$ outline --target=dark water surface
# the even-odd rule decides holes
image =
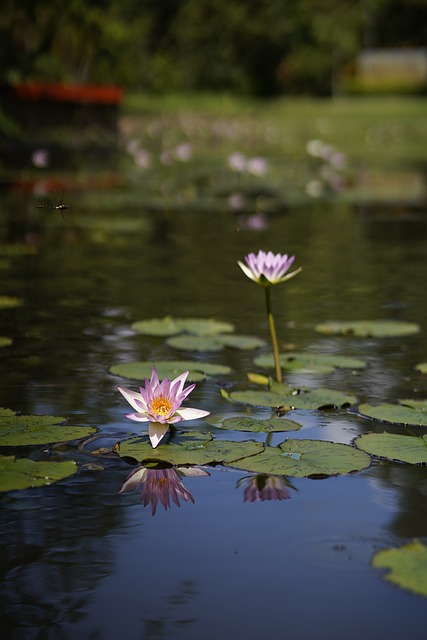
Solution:
[[[230,411],[230,405],[219,395],[220,386],[244,387],[246,373],[254,369],[252,351],[227,350],[218,354],[191,354],[173,351],[160,339],[135,334],[129,327],[136,320],[167,315],[209,317],[234,323],[238,332],[268,338],[262,291],[242,274],[236,263],[249,251],[261,248],[296,255],[303,274],[272,291],[279,339],[299,349],[353,356],[368,361],[368,369],[358,374],[341,370],[328,376],[288,375],[289,383],[326,386],[354,393],[363,402],[395,402],[400,398],[427,398],[426,377],[413,370],[417,363],[427,361],[427,211],[405,207],[376,208],[317,203],[270,216],[266,230],[252,231],[238,215],[203,212],[148,213],[118,209],[108,215],[121,225],[110,224],[101,210],[85,211],[84,200],[70,209],[64,221],[56,211],[43,211],[16,222],[10,200],[4,200],[1,219],[3,243],[23,241],[37,246],[36,254],[12,257],[10,269],[1,270],[1,294],[22,297],[23,307],[0,310],[0,335],[13,337],[13,345],[0,351],[0,405],[27,414],[53,414],[68,417],[73,424],[96,426],[113,443],[139,427],[124,418],[129,409],[116,389],[117,385],[138,386],[108,373],[110,365],[134,360],[201,359],[232,366],[231,377],[199,383],[185,404],[210,410],[216,416]],[[425,628],[426,600],[387,583],[369,563],[375,551],[427,537],[427,468],[377,460],[363,473],[325,479],[291,479],[290,500],[244,502],[244,487],[237,482],[249,474],[219,466],[209,469],[210,476],[183,480],[196,501],[165,511],[160,504],[154,518],[135,493],[117,494],[130,469],[124,461],[106,458],[103,471],[83,469],[78,475],[48,487],[1,494],[2,559],[0,597],[2,637],[8,640],[46,639],[133,640],[155,638],[264,640],[268,638],[351,640],[376,637],[396,640]],[[343,411],[293,411],[288,416],[304,426],[290,436],[349,443],[360,433],[385,430],[385,426]],[[406,338],[366,339],[323,337],[313,327],[323,320],[394,319],[420,323],[421,333]],[[265,434],[220,433],[222,438],[265,440]],[[73,445],[66,453],[83,465],[94,461]],[[426,430],[387,425],[390,432],[423,434]],[[272,444],[284,441],[286,434],[274,434]],[[216,429],[201,422],[193,427]]]

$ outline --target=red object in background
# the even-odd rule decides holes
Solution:
[[[58,102],[103,104],[108,105],[115,105],[121,103],[123,96],[123,91],[120,87],[112,85],[69,85],[54,83],[27,83],[16,85],[12,88],[12,92],[18,97],[23,100],[36,101],[48,100]]]

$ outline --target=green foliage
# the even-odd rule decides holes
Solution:
[[[69,460],[63,461],[43,461],[37,462],[27,458],[16,459],[14,456],[0,456],[0,492],[19,490],[40,486],[45,486],[74,474],[77,470],[77,464],[73,461]]]
[[[363,416],[379,421],[406,425],[423,426],[427,426],[427,413],[425,403],[418,402],[413,406],[406,406],[384,403],[377,405],[362,404],[358,406],[358,413]]]
[[[372,561],[372,567],[388,569],[389,571],[385,573],[384,578],[388,581],[410,591],[422,596],[427,596],[427,547],[417,540],[398,548],[393,548],[380,551],[373,556]]]
[[[154,362],[146,361],[123,363],[111,366],[109,370],[111,374],[134,380],[142,381],[146,378],[150,379],[153,366],[155,366],[160,379],[166,378],[173,379],[187,370],[190,371],[186,381],[196,382],[203,380],[211,376],[218,375],[227,375],[232,371],[228,366],[204,362],[182,361],[156,361]]]
[[[396,460],[412,464],[427,464],[427,436],[419,437],[396,434],[384,433],[378,434],[372,433],[362,435],[355,440],[356,446],[367,453],[392,460]]]
[[[192,90],[230,91],[263,96],[284,92],[333,94],[342,67],[350,63],[368,35],[375,35],[378,46],[424,46],[422,0],[417,0],[399,7],[398,32],[395,25],[395,0],[386,0],[369,7],[369,15],[363,12],[359,4],[346,0],[324,0],[314,3],[309,0],[235,0],[192,0],[176,1],[100,0],[89,3],[85,0],[72,0],[65,4],[59,0],[37,0],[18,2],[7,0],[0,15],[0,68],[4,79],[9,82],[37,79],[78,82],[114,82],[130,87],[157,92]]]

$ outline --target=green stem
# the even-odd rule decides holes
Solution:
[[[275,326],[274,317],[271,309],[270,292],[271,287],[267,286],[265,288],[266,303],[266,307],[268,320],[270,331],[273,353],[275,367],[276,379],[278,383],[282,383],[283,380],[279,357],[279,350]]]

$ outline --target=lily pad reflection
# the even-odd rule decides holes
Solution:
[[[427,596],[427,547],[417,540],[398,548],[382,550],[373,556],[372,561],[373,567],[387,569],[390,570],[384,574],[384,578],[388,581],[403,588],[422,596]]]

